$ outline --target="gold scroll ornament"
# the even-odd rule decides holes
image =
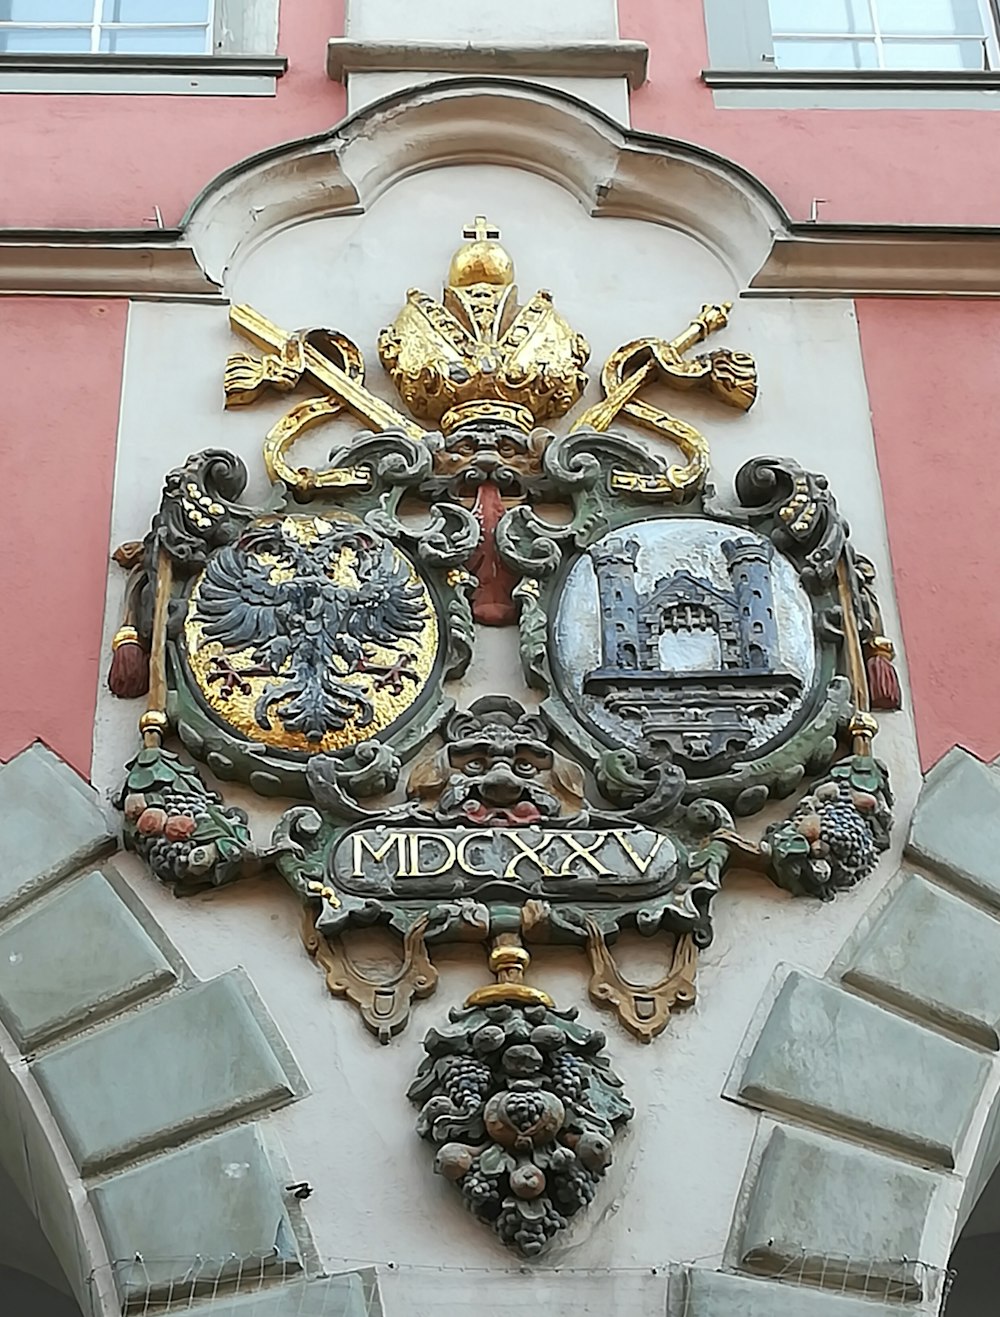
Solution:
[[[412,439],[423,439],[426,431],[364,387],[364,357],[355,343],[341,332],[320,329],[288,333],[249,306],[239,305],[230,308],[230,327],[266,353],[259,359],[243,352],[229,356],[224,377],[225,404],[228,409],[253,403],[266,388],[288,393],[305,377],[321,388],[326,396],[297,404],[267,433],[263,456],[270,481],[281,481],[303,495],[330,488],[370,488],[372,475],[366,467],[336,468],[318,471],[308,467],[293,468],[285,458],[290,447],[307,430],[346,409],[377,432],[399,427]]]
[[[709,447],[706,439],[697,429],[661,408],[637,398],[639,391],[655,381],[681,391],[701,386],[726,405],[746,412],[755,402],[757,383],[755,360],[750,354],[723,349],[685,361],[684,354],[711,334],[727,326],[732,303],[706,304],[683,332],[670,341],[649,337],[629,342],[610,355],[602,371],[601,382],[606,395],[603,401],[588,409],[571,427],[574,432],[587,427],[605,432],[620,414],[679,447],[688,462],[671,465],[665,474],[653,476],[624,471],[613,473],[612,488],[623,491],[682,493],[701,486],[709,472]]]

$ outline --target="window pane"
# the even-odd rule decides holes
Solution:
[[[871,33],[873,29],[868,0],[769,0],[772,31],[783,34],[816,32],[828,35],[843,33]]]
[[[899,41],[885,40],[883,47],[884,66],[891,69],[922,70],[982,70],[988,67],[983,42],[974,40],[966,41]]]
[[[93,17],[93,0],[0,0],[0,20],[12,20],[23,23],[66,22],[91,22]]]
[[[206,23],[210,16],[211,0],[104,0],[103,17],[104,22],[143,23]]]
[[[983,13],[978,0],[876,0],[881,28],[884,34],[927,34],[941,36],[950,34],[967,35],[984,34]]]
[[[200,54],[209,53],[207,28],[151,28],[103,29],[101,36],[101,51],[112,53],[169,54]]]
[[[867,69],[878,67],[874,41],[824,41],[818,40],[788,41],[774,40],[774,50],[776,67],[784,69]]]
[[[8,28],[0,28],[0,51],[24,53],[28,52],[43,53],[89,52],[91,36],[89,28],[70,29]]]

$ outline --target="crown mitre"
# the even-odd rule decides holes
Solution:
[[[408,291],[406,303],[392,325],[381,332],[378,342],[379,358],[411,413],[438,425],[445,434],[468,422],[498,420],[529,431],[542,421],[564,415],[580,397],[588,381],[583,369],[590,355],[589,344],[554,309],[551,292],[540,290],[523,306],[518,305],[512,258],[499,242],[499,232],[479,216],[463,233],[468,240],[453,256],[441,303],[416,288]]]

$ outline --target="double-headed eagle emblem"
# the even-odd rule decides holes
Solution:
[[[360,729],[371,725],[376,711],[370,692],[387,688],[398,695],[405,684],[418,684],[412,642],[425,628],[430,608],[425,590],[392,545],[361,531],[314,518],[305,523],[285,519],[256,527],[209,559],[196,591],[188,625],[213,652],[207,680],[227,698],[237,691],[248,696],[253,690],[250,679],[263,679],[265,684],[253,703],[256,725],[268,732],[276,721],[287,731],[315,744],[353,718]],[[240,666],[238,656],[249,651],[249,662]]]

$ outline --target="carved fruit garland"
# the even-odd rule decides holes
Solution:
[[[562,1011],[541,1005],[503,1005],[450,1011],[451,1028],[430,1031],[423,1044],[427,1054],[409,1091],[410,1100],[421,1106],[417,1132],[438,1146],[435,1170],[457,1186],[469,1211],[525,1257],[537,1256],[594,1197],[597,1185],[611,1163],[613,1136],[634,1114],[604,1052],[605,1034],[578,1024],[576,1009]]]

